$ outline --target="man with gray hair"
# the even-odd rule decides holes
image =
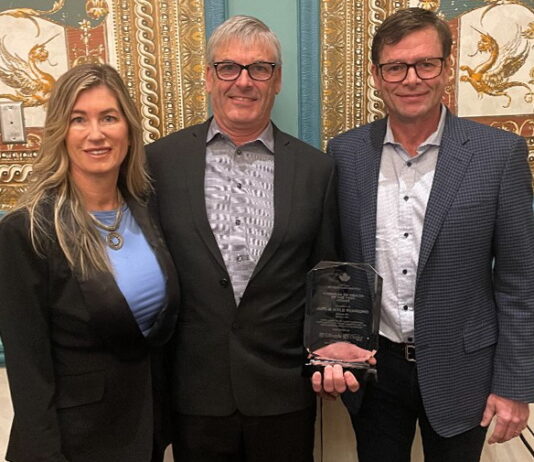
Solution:
[[[155,184],[157,207],[163,231],[179,274],[183,295],[172,354],[173,371],[174,459],[190,462],[244,461],[251,462],[312,462],[315,409],[315,397],[309,381],[300,375],[305,356],[302,339],[306,273],[320,260],[334,257],[336,218],[333,160],[327,155],[281,131],[270,120],[271,109],[281,86],[280,42],[267,26],[255,18],[236,15],[215,29],[207,47],[206,87],[210,97],[214,117],[199,125],[190,127],[159,140],[148,147],[150,168]]]

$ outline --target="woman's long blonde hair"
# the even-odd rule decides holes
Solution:
[[[84,64],[72,68],[59,78],[51,94],[48,106],[41,148],[34,164],[27,191],[20,199],[14,210],[25,209],[29,213],[31,239],[36,252],[43,254],[46,242],[56,238],[71,268],[80,271],[83,277],[101,271],[111,271],[110,263],[101,237],[84,206],[81,195],[71,178],[70,171],[70,162],[65,142],[72,109],[80,93],[87,89],[103,85],[114,93],[127,121],[129,137],[129,150],[120,168],[118,183],[120,189],[139,202],[144,202],[150,189],[150,182],[147,172],[139,111],[130,97],[127,89],[118,72],[107,64]]]

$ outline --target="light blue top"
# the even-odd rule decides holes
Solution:
[[[157,315],[164,305],[166,293],[165,280],[163,273],[153,251],[150,246],[127,206],[124,204],[122,220],[117,231],[123,238],[123,247],[117,251],[105,246],[113,267],[115,279],[130,308],[144,336],[148,335]],[[114,225],[116,210],[91,212],[96,219],[106,225]],[[104,238],[109,232],[98,228]]]

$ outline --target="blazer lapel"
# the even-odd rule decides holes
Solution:
[[[428,202],[425,215],[418,267],[418,278],[420,277],[450,206],[452,203],[461,184],[472,154],[464,145],[469,141],[468,137],[461,125],[461,120],[448,112],[444,131],[440,147],[432,188]]]
[[[386,119],[381,119],[372,126],[369,139],[364,141],[368,145],[360,152],[355,153],[360,158],[359,165],[364,166],[357,173],[360,177],[360,182],[362,189],[359,198],[361,202],[360,209],[362,211],[360,232],[364,262],[375,265],[376,231],[377,197],[379,173],[383,143],[386,130]]]
[[[174,319],[177,315],[177,309],[179,302],[179,289],[177,276],[173,262],[169,252],[164,243],[163,238],[157,225],[150,218],[148,208],[129,198],[125,195],[130,209],[134,218],[141,229],[148,243],[153,250],[160,267],[163,273],[166,283],[166,299],[165,304],[158,314],[153,326],[147,338],[151,344],[162,344],[170,338],[174,327]]]
[[[295,157],[290,147],[290,140],[274,126],[274,144],[275,148],[274,161],[274,223],[271,236],[252,274],[251,279],[256,276],[273,256],[281,243],[289,222],[293,203],[293,184],[295,164]]]
[[[192,133],[192,140],[191,145],[183,148],[189,150],[184,157],[185,177],[187,184],[192,213],[196,227],[204,243],[219,265],[226,270],[226,266],[208,220],[205,199],[205,186],[204,182],[205,178],[206,158],[206,139],[209,126],[211,122],[211,118],[206,122],[199,126],[197,130]]]
[[[110,349],[120,357],[125,359],[138,357],[146,353],[146,342],[122,293],[118,287],[112,274],[107,272],[101,272],[84,280],[76,270],[75,275],[78,282],[85,304],[90,315],[91,323]]]

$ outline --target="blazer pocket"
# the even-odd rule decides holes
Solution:
[[[56,407],[62,409],[84,405],[100,401],[103,398],[105,390],[105,371],[94,371],[82,374],[59,376],[56,380]]]
[[[478,325],[476,329],[465,329],[463,334],[464,340],[464,348],[466,353],[471,353],[490,346],[497,343],[498,331],[497,325],[495,323]]]
[[[488,204],[486,202],[480,201],[458,201],[452,203],[450,209],[455,211],[456,210],[472,210],[470,211],[476,210],[480,208],[484,208]]]

